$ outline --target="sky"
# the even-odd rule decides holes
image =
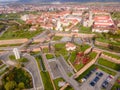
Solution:
[[[10,1],[18,1],[16,0],[0,0],[0,2],[2,2],[5,1],[3,2]]]

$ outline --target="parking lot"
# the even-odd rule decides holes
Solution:
[[[49,62],[49,64],[51,72],[52,78],[55,79],[61,77],[61,75],[57,65],[56,61],[53,61]]]
[[[62,56],[61,56],[57,58],[66,72],[67,73],[72,73],[74,71],[72,69],[65,60]]]
[[[48,66],[50,67],[50,72],[53,79],[55,79],[61,77],[61,73],[58,67],[58,65],[56,61],[57,59],[59,61],[67,74],[68,74],[73,72],[71,68],[70,66],[69,68],[69,66],[66,61],[65,61],[63,57],[59,57],[56,59],[57,58],[50,59],[46,62],[48,62]]]
[[[110,75],[106,73],[98,69],[93,73],[92,74],[87,80],[87,81],[84,82],[81,87],[82,89],[83,90],[101,90],[103,88],[101,87],[102,83],[106,80],[106,78]],[[96,82],[98,83],[94,83],[96,84],[93,86],[89,84],[94,80],[96,80],[98,81]],[[97,75],[99,74],[95,74],[98,73],[102,72],[104,74],[100,77],[100,76]],[[99,77],[99,80],[97,80],[97,78],[95,77],[98,76]],[[96,78],[96,79],[95,79],[95,78]]]

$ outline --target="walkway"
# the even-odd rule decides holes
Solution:
[[[44,88],[42,80],[40,73],[40,71],[36,61],[34,57],[26,53],[26,54],[23,55],[23,57],[27,58],[29,61],[25,66],[26,69],[29,70],[29,73],[30,71],[33,77],[34,89],[35,90],[44,90]]]

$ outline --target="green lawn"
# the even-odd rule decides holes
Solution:
[[[65,81],[61,78],[56,78],[58,79],[53,80],[56,88],[56,90],[60,90],[61,87],[58,86],[58,83],[61,81]]]
[[[116,81],[114,85],[111,90],[117,90],[117,88],[120,88],[120,83],[119,83]],[[119,78],[117,80],[120,80],[120,76]]]
[[[120,70],[120,64],[116,64],[105,59],[101,58],[99,58],[98,61],[98,63],[105,66],[118,71]]]
[[[66,74],[70,77],[74,74],[71,73]]]
[[[34,56],[35,55],[37,55],[41,52],[37,51],[39,52],[30,52],[30,54]]]
[[[100,34],[96,33],[97,39],[96,37],[96,41],[102,42],[108,44],[108,46],[104,47],[100,45],[98,45],[98,47],[112,51],[116,52],[120,52],[120,41],[117,41],[118,38],[119,40],[120,35],[119,34],[107,33],[98,33]],[[106,49],[106,47],[107,47],[107,48]]]
[[[102,49],[114,52],[120,53],[120,48],[115,48],[111,49],[108,47],[104,47],[99,45],[95,45],[96,47]]]
[[[27,28],[22,28],[22,25],[20,29],[20,27],[18,28],[17,26],[13,25],[14,26],[10,26],[8,29],[0,38],[0,39],[4,40],[2,39],[6,40],[4,39],[15,39],[24,38],[28,38],[28,39],[33,37],[34,36],[38,35],[39,34],[44,30],[40,29],[39,29],[35,31],[31,31],[27,30],[30,28],[25,29]]]
[[[5,45],[0,45],[0,47],[6,47],[15,46],[19,46],[23,44],[3,44]]]
[[[81,63],[79,64],[74,65],[75,68],[78,72],[83,66],[84,68],[84,64]]]
[[[46,70],[46,69],[42,60],[41,56],[37,56],[36,59],[37,62],[39,67],[40,72],[44,86],[44,90],[53,90],[53,86],[51,81],[50,76],[48,72],[41,71],[41,67],[45,70]],[[40,63],[41,63],[41,64],[40,65]],[[43,66],[41,66],[41,65],[42,65]]]
[[[102,38],[96,38],[96,40],[100,42],[109,43],[110,41],[108,39]]]
[[[55,57],[51,54],[46,54],[46,58],[49,59],[51,59]]]
[[[14,55],[10,55],[9,57],[11,60],[15,60],[15,56]]]
[[[107,55],[113,58],[115,58],[119,60],[120,60],[120,56],[110,53],[106,52],[103,52],[103,54]]]
[[[55,44],[55,48],[59,50],[59,49],[64,48],[65,48],[65,43],[57,43],[59,44]]]
[[[23,58],[23,57],[19,59],[19,62],[28,62],[28,59],[27,58]]]
[[[91,27],[86,27],[79,25],[78,24],[79,32],[80,33],[92,33]]]
[[[44,86],[44,90],[54,90],[50,77],[48,72],[42,72],[41,70],[41,74],[40,72]]]
[[[65,47],[65,43],[58,43],[60,44],[55,44],[55,52],[56,56],[59,56],[61,53],[63,55],[65,59],[67,59],[68,53],[68,52]]]
[[[0,18],[6,18],[4,19],[14,18],[12,19],[16,18],[20,18],[20,16],[27,14],[36,14],[40,15],[40,12],[32,11],[23,11],[25,12],[14,13],[4,14],[0,14]]]
[[[83,44],[85,45],[81,45],[77,46],[77,49],[80,53],[80,51],[83,52],[87,49],[91,47],[87,44]]]
[[[53,40],[57,41],[58,40],[62,39],[62,37],[60,36],[54,36]]]
[[[120,45],[120,42],[119,41],[116,41],[114,40],[112,41],[110,39],[105,39],[105,38],[98,38],[96,40],[104,43],[107,43],[118,46]],[[113,41],[114,41],[114,42]]]
[[[74,63],[74,60],[75,62],[77,52],[75,51],[73,51],[70,56],[70,62],[73,63]]]
[[[16,13],[12,13],[8,14],[2,14],[1,13],[0,18],[7,18],[5,19],[10,18],[20,18],[20,14]]]
[[[45,71],[46,69],[43,61],[41,56],[40,55],[35,57],[37,58],[36,59],[39,66],[41,70]]]
[[[5,27],[5,25],[1,23],[0,24],[0,30],[3,30]]]
[[[96,52],[91,52],[89,55],[89,56],[91,60],[95,58],[97,54]]]
[[[114,72],[103,67],[97,65],[96,67],[109,74],[115,76],[116,74],[116,72]]]
[[[13,55],[11,55],[9,56],[10,60],[14,60],[21,62],[28,62],[28,59],[23,57],[19,58],[21,59],[16,60],[15,56]]]
[[[43,52],[45,53],[49,53],[49,49],[47,48],[43,48]]]

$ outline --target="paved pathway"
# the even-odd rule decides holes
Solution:
[[[75,81],[73,77],[69,77],[64,69],[59,61],[60,60],[56,60],[57,64],[62,76],[65,80],[67,82],[75,89],[73,90],[80,90],[80,85],[76,80]]]
[[[25,66],[26,69],[29,70],[29,73],[30,71],[33,77],[34,87],[35,90],[44,90],[44,88],[42,80],[40,73],[40,71],[36,61],[34,57],[28,54],[24,54],[23,57],[27,58],[29,61]]]

